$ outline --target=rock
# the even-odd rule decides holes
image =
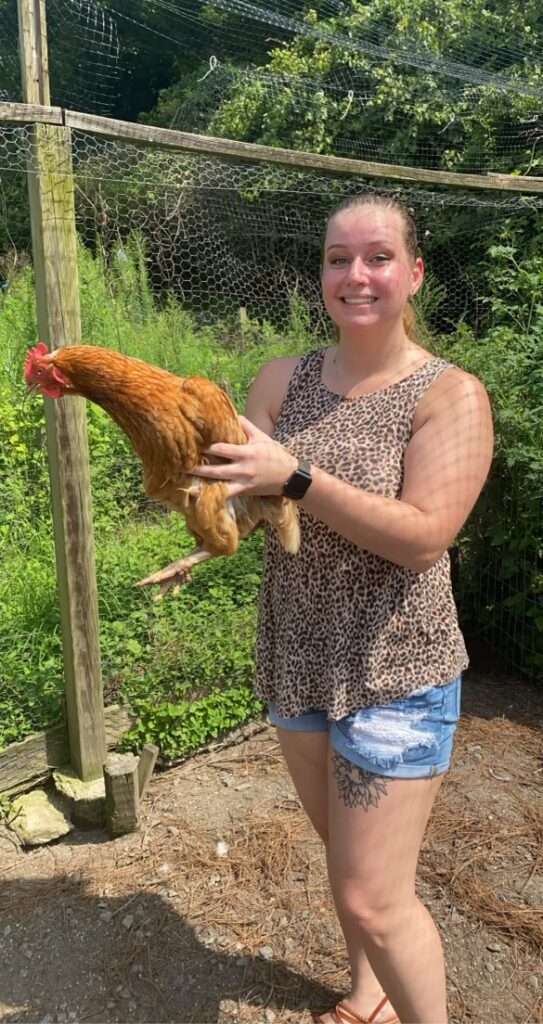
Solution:
[[[259,948],[258,951],[259,955],[265,959],[268,960],[272,959],[273,955],[273,951],[272,947],[266,945]]]
[[[10,820],[9,827],[19,838],[24,845],[31,846],[46,844],[67,834],[74,828],[61,802],[41,788],[13,799],[12,805],[12,816]]]
[[[276,1015],[274,1011],[268,1008],[264,1011],[264,1019],[267,1024],[273,1024],[276,1018]]]
[[[123,917],[122,922],[123,927],[128,930],[129,929],[130,929],[133,923],[134,919],[133,915],[128,914]]]
[[[214,929],[205,926],[194,930],[197,938],[204,946],[208,947],[213,945],[217,942],[218,936]]]
[[[53,770],[53,779],[57,790],[68,798],[71,802],[71,817],[75,824],[84,827],[103,826],[105,819],[105,784],[103,775],[92,781],[83,782],[74,770],[69,767]]]
[[[225,1021],[236,1020],[238,1019],[238,1004],[232,1000],[228,999],[221,1000],[219,1011],[219,1020]]]
[[[227,857],[229,850],[228,844],[221,840],[217,842],[215,850],[217,857],[222,858]]]

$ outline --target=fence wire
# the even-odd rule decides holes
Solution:
[[[367,191],[394,192],[412,208],[417,222],[427,275],[418,310],[422,341],[454,360],[460,342],[467,346],[469,370],[490,365],[488,387],[495,386],[498,412],[503,418],[503,435],[489,483],[459,543],[460,563],[456,585],[462,623],[468,635],[487,637],[511,666],[536,679],[543,675],[543,470],[536,427],[523,425],[520,438],[507,426],[506,389],[522,391],[523,383],[505,359],[494,366],[491,345],[501,345],[508,327],[500,265],[506,271],[509,251],[520,259],[543,232],[543,198],[491,192],[401,187],[396,182],[362,179],[356,176],[319,173],[171,151],[76,132],[73,139],[77,231],[83,248],[98,258],[113,282],[130,254],[136,251],[156,304],[180,303],[197,325],[223,326],[227,341],[230,326],[246,316],[253,325],[253,338],[263,337],[266,320],[277,328],[289,323],[295,302],[305,309],[308,347],[320,346],[333,334],[321,302],[319,277],[322,234],[328,213],[346,196]],[[29,251],[28,225],[15,198],[23,194],[26,166],[36,173],[31,127],[21,126],[0,129],[0,208],[8,226],[0,238],[0,274],[8,288],[13,257]],[[543,328],[534,318],[524,326],[527,338]]]

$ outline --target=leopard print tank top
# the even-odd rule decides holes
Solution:
[[[265,701],[274,702],[280,715],[292,718],[310,710],[324,710],[333,721],[364,707],[393,702],[427,686],[445,685],[467,668],[468,660],[452,592],[448,553],[423,574],[406,569],[357,547],[300,508],[302,547],[296,557],[283,551],[273,530],[267,532],[264,576],[260,597],[257,649],[256,693]],[[294,370],[274,429],[274,437],[292,452],[342,480],[375,494],[397,499],[401,491],[404,453],[411,437],[415,407],[426,390],[450,364],[435,357],[407,377],[383,389],[351,399],[330,391],[321,381],[325,349],[303,356]]]

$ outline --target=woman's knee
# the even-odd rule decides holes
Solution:
[[[336,904],[341,916],[347,916],[357,925],[361,932],[376,941],[385,940],[412,911],[416,900],[415,892],[398,893],[390,894],[390,885],[377,888],[368,886],[345,879],[332,884]]]

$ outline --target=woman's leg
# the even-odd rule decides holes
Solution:
[[[415,872],[422,840],[431,809],[443,777],[408,780],[387,778],[368,773],[332,750],[329,756],[328,789],[328,864],[330,881],[337,911],[350,953],[353,970],[353,988],[348,1000],[349,1006],[364,1017],[368,1012],[362,975],[357,968],[359,952],[368,957],[375,974],[403,1024],[447,1024],[445,973],[440,937],[429,914],[415,894]]]
[[[327,732],[312,732],[290,731],[278,727],[277,734],[289,772],[304,809],[318,834],[328,849],[328,776],[329,742]],[[358,1012],[369,1017],[383,996],[383,990],[372,969],[362,946],[359,930],[353,935],[343,928],[347,945],[353,979],[353,990],[356,994]],[[386,1004],[382,1012],[375,1019],[375,1024],[392,1017],[390,1004]]]

